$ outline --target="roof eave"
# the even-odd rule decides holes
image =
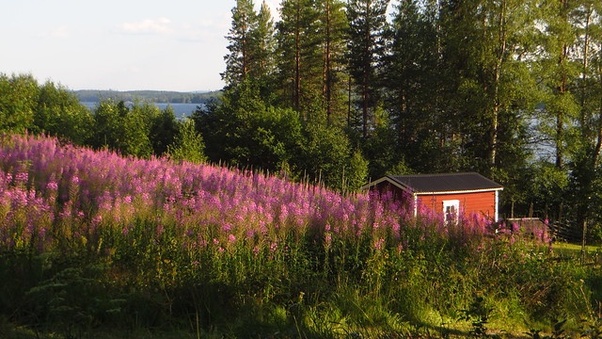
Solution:
[[[400,182],[396,180],[392,177],[388,175],[385,175],[385,176],[378,179],[366,185],[362,186],[361,190],[368,189],[379,184],[383,182],[387,182],[400,189],[413,193],[414,191],[411,187],[407,186]]]
[[[492,188],[474,189],[466,190],[444,191],[423,191],[425,192],[417,191],[414,193],[417,195],[433,195],[454,194],[458,194],[479,193],[487,192],[502,191],[504,187],[495,187],[497,188]]]

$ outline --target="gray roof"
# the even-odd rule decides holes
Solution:
[[[471,191],[478,190],[502,190],[503,186],[475,172],[469,172],[467,173],[426,174],[412,175],[405,175],[397,176],[387,175],[384,179],[398,184],[416,193],[437,192]]]

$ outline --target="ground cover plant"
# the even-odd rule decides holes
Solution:
[[[17,326],[33,336],[85,337],[116,332],[133,336],[172,332],[187,336],[246,337],[392,337],[406,335],[481,335],[551,331],[560,318],[568,331],[578,332],[601,322],[595,303],[602,299],[600,266],[577,265],[575,261],[554,255],[545,228],[534,233],[536,240],[519,236],[521,231],[496,225],[476,216],[447,225],[425,209],[414,218],[412,206],[364,193],[343,195],[319,186],[293,183],[278,177],[214,166],[171,161],[167,158],[144,160],[62,144],[54,138],[8,135],[1,136],[0,165],[0,331],[15,335]]]

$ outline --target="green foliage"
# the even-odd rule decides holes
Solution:
[[[125,102],[121,101],[117,103],[111,100],[100,101],[93,114],[95,126],[94,135],[93,134],[91,145],[96,148],[107,148],[125,155],[129,155],[148,158],[152,155],[153,150],[149,136],[151,133],[151,123],[159,114],[159,109],[154,105],[147,103],[134,103],[133,107],[128,107]]]
[[[475,337],[487,337],[487,325],[493,308],[486,305],[486,301],[484,297],[479,295],[476,295],[473,300],[470,304],[468,308],[461,310],[462,315],[460,319],[470,321],[472,326],[470,334]]]
[[[80,145],[86,145],[91,138],[93,120],[89,112],[68,89],[49,81],[41,85],[30,75],[13,75],[9,77],[0,73],[0,131],[6,131],[22,133],[27,132],[38,134],[45,134],[58,137],[64,140]]]
[[[282,109],[264,105],[259,98],[258,88],[242,85],[225,92],[221,105],[217,106],[210,105],[206,111],[196,112],[193,117],[206,142],[207,148],[206,152],[209,160],[214,162],[225,161],[230,164],[242,167],[250,167],[272,172],[278,171],[285,165],[294,163],[293,159],[299,152],[301,140],[301,124],[298,113],[288,109]]]
[[[171,159],[178,161],[187,161],[195,163],[200,163],[206,160],[204,153],[204,143],[201,135],[197,133],[194,123],[194,121],[189,118],[179,123],[178,138],[173,145],[168,145],[167,152]]]
[[[38,104],[34,118],[34,126],[31,132],[38,133],[42,133],[68,140],[78,145],[86,145],[89,141],[92,134],[92,129],[93,119],[88,109],[82,105],[76,97],[71,92],[64,88],[51,82],[47,82],[39,88]]]
[[[324,110],[326,111],[327,123],[339,125],[343,125],[347,110],[347,105],[348,99],[346,93],[348,80],[348,76],[345,72],[346,36],[348,29],[348,23],[345,11],[345,3],[340,0],[326,0],[318,2],[319,10],[319,25],[317,34],[320,38],[320,43],[323,47],[323,58],[324,62],[323,71],[323,84]]]
[[[149,136],[152,146],[154,155],[161,156],[168,150],[168,147],[174,143],[178,135],[179,126],[172,108],[169,106],[161,111],[161,113],[151,118]]]
[[[347,137],[341,129],[336,127],[328,127],[320,125],[307,125],[305,129],[305,139],[302,147],[302,151],[298,160],[298,168],[304,169],[310,180],[321,183],[329,187],[340,189],[353,189],[358,188],[361,181],[366,180],[367,168],[367,164],[360,152],[354,151],[351,155],[349,151],[349,141]]]
[[[273,99],[275,86],[274,80],[275,72],[275,60],[274,56],[275,50],[274,24],[271,16],[271,12],[266,3],[262,3],[259,13],[254,10],[254,2],[250,0],[238,0],[232,11],[232,26],[226,38],[229,42],[228,49],[228,54],[224,57],[226,65],[226,71],[220,75],[226,83],[227,88],[234,88],[245,82],[252,81],[257,87],[259,96],[269,105]]]
[[[222,74],[222,78],[225,80],[227,85],[237,84],[247,80],[249,74],[255,65],[252,64],[254,49],[259,48],[254,43],[252,36],[257,26],[257,14],[254,9],[254,5],[252,0],[237,0],[236,5],[232,10],[232,26],[227,37],[230,43],[228,46],[229,54],[225,57],[226,65],[226,72]]]
[[[358,89],[357,107],[361,114],[361,131],[364,138],[368,136],[368,132],[372,127],[373,112],[379,101],[379,88],[381,84],[379,77],[382,73],[381,61],[385,54],[385,48],[386,42],[383,36],[386,23],[386,9],[390,0],[352,0],[347,3],[347,15],[349,23],[348,51],[349,65],[349,73]]]
[[[101,322],[108,321],[123,314],[122,306],[126,301],[122,299],[113,299],[107,292],[106,282],[102,276],[106,273],[102,267],[84,267],[77,265],[59,271],[47,280],[42,281],[25,293],[26,303],[33,307],[30,311],[37,317],[39,322],[47,326],[55,326],[61,329],[67,337],[76,335],[76,333],[92,328]]]
[[[39,87],[37,81],[30,75],[13,75],[10,77],[0,73],[0,131],[23,132],[32,128],[37,104]]]
[[[323,35],[319,33],[319,8],[313,0],[283,0],[280,9],[282,19],[276,24],[277,54],[278,81],[280,93],[279,100],[282,106],[292,108],[301,114],[303,121],[313,120],[316,107],[323,108],[323,102],[323,62],[322,45]]]
[[[372,179],[377,179],[389,173],[396,175],[404,174],[407,171],[391,173],[393,169],[397,170],[396,166],[401,164],[403,168],[404,151],[399,149],[396,134],[391,120],[384,109],[381,108],[376,110],[377,119],[376,119],[376,125],[372,133],[368,138],[358,141],[369,163],[368,164],[369,171],[368,176]]]
[[[196,230],[201,238],[215,240],[197,244],[177,235],[181,226],[166,220],[157,225],[156,215],[102,226],[98,240],[75,243],[69,252],[37,254],[29,253],[7,253],[0,256],[0,273],[9,278],[3,286],[11,292],[0,297],[0,314],[11,314],[11,320],[35,327],[42,333],[48,328],[66,337],[94,335],[106,328],[125,332],[145,328],[155,331],[179,329],[186,333],[219,334],[226,336],[302,336],[335,337],[354,334],[364,337],[383,337],[391,335],[426,335],[423,325],[462,335],[484,336],[502,330],[517,335],[524,320],[551,324],[542,330],[556,338],[573,333],[569,326],[553,321],[563,314],[570,316],[572,322],[587,319],[577,330],[594,339],[597,322],[589,298],[591,292],[600,294],[597,274],[530,243],[517,242],[512,245],[501,239],[492,239],[480,244],[461,245],[429,231],[427,225],[415,228],[400,248],[388,246],[394,239],[393,235],[384,237],[382,247],[375,245],[380,238],[367,232],[356,238],[334,236],[328,247],[311,232],[303,233],[294,228],[281,230],[274,239],[250,238],[230,243],[219,236],[220,225],[207,225]],[[468,329],[458,319],[470,321]],[[540,331],[532,330],[531,336],[540,335]]]
[[[355,150],[351,155],[348,161],[348,166],[347,173],[342,183],[342,191],[356,191],[360,188],[365,185],[368,179],[368,171],[369,161],[364,158],[362,154],[359,150]],[[342,173],[345,175],[345,172]]]

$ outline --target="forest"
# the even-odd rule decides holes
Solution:
[[[196,115],[195,120],[206,142],[207,157],[213,161],[220,159],[237,165],[259,167],[272,171],[287,170],[294,177],[309,176],[339,189],[356,188],[352,183],[376,179],[385,174],[477,171],[504,185],[502,204],[505,217],[533,216],[563,224],[588,237],[600,239],[600,149],[602,145],[602,64],[601,3],[597,1],[431,0],[390,1],[386,0],[315,1],[309,0],[282,1],[277,22],[264,4],[255,12],[253,1],[239,1],[233,10],[225,72],[221,75],[226,83],[221,102]],[[284,149],[320,147],[324,141],[330,150],[340,149],[346,153],[336,164],[323,150],[305,160],[296,158],[301,152],[280,152]],[[265,115],[278,119],[290,114],[278,128],[262,123],[259,130],[252,121]],[[252,145],[255,139],[273,140],[272,144]],[[294,140],[305,140],[300,145],[287,138],[299,134]],[[283,134],[279,128],[291,128]]]

